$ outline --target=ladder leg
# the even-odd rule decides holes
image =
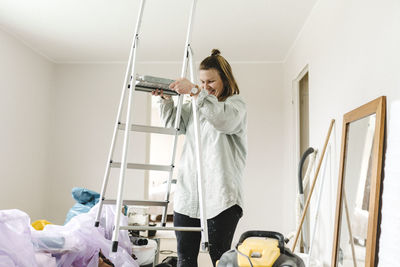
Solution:
[[[191,13],[190,14],[187,32],[183,61],[181,73],[181,77],[186,77],[187,71],[188,61],[189,55],[189,51],[191,36],[193,21],[195,8],[196,6],[197,0],[193,0],[192,5]],[[178,100],[176,116],[175,123],[175,129],[179,129],[180,122],[181,116],[181,111],[183,100],[183,95],[180,95]],[[169,176],[167,187],[167,191],[165,197],[165,201],[169,201],[172,177],[173,177],[173,169]],[[176,134],[174,138],[174,143],[171,162],[171,165],[174,166],[175,159],[176,153],[176,149],[178,134]],[[162,220],[162,226],[166,226],[166,221],[168,205],[163,209]]]
[[[204,201],[203,183],[202,160],[202,155],[199,131],[199,121],[196,102],[194,98],[192,103],[194,124],[195,129],[196,147],[196,160],[197,168],[199,199],[200,218],[202,233],[202,242],[201,247],[203,251],[208,251],[208,229]],[[186,77],[187,73],[187,68],[189,64],[190,67],[191,80],[194,84],[196,81],[194,70],[193,54],[190,45],[191,34],[194,16],[197,0],[193,0],[191,12],[189,20],[183,63],[181,77]],[[180,96],[179,99],[175,123],[175,128],[178,129],[180,124],[181,105],[183,100],[183,96]],[[173,152],[172,165],[174,164],[177,139],[177,136],[175,136]],[[169,197],[170,185],[172,177],[172,171],[168,181],[168,188],[166,197],[167,201]],[[162,224],[165,225],[166,214],[167,212],[167,207],[165,207],[163,213]]]
[[[125,127],[124,134],[124,138],[122,156],[118,187],[117,200],[115,208],[116,210],[115,212],[114,229],[112,237],[112,252],[116,252],[118,248],[118,237],[120,225],[120,219],[121,215],[123,198],[123,194],[125,175],[127,167],[127,155],[129,143],[129,135],[130,131],[129,127]],[[128,91],[128,105],[126,113],[126,125],[130,125],[131,113],[131,106],[132,108],[134,86]],[[134,72],[134,65],[131,71]],[[136,52],[134,52],[134,61],[135,57]],[[138,40],[136,38],[135,42]]]
[[[198,190],[199,203],[200,215],[200,219],[202,231],[202,235],[201,248],[204,252],[208,250],[208,230],[207,219],[205,209],[203,186],[202,158],[202,153],[200,136],[199,127],[199,119],[196,105],[196,101],[197,100],[193,99],[194,103],[192,109],[195,122],[194,125],[195,125],[196,145],[196,162],[197,168]]]
[[[95,223],[95,227],[99,226],[103,203],[104,198],[105,199],[106,190],[110,173],[110,169],[112,161],[115,148],[116,139],[118,131],[118,126],[121,119],[122,109],[126,94],[126,90],[130,81],[129,76],[131,71],[132,61],[134,46],[132,45],[129,58],[128,64],[123,86],[120,100],[118,108],[118,112],[114,128],[112,140],[108,156],[101,190],[101,194],[99,202],[99,207],[96,216]]]
[[[124,139],[122,156],[120,173],[119,177],[118,192],[114,224],[114,229],[112,237],[112,252],[116,252],[118,248],[118,238],[120,227],[120,221],[122,206],[123,197],[123,193],[125,174],[127,167],[127,155],[128,149],[130,128],[129,128],[131,116],[131,109],[133,102],[133,93],[135,89],[135,84],[136,83],[132,82],[128,94],[128,103],[126,119],[126,125],[124,133]],[[132,80],[135,80],[136,74],[135,70],[136,56],[137,49],[139,37],[139,31],[141,23],[145,1],[146,0],[141,0],[138,18],[137,21],[134,39],[133,44],[133,53],[131,67],[131,74]]]
[[[199,205],[200,213],[200,219],[202,231],[202,235],[201,248],[204,252],[208,250],[208,230],[207,219],[206,215],[204,198],[203,169],[202,150],[200,134],[199,116],[197,108],[197,102],[195,98],[192,99],[193,102],[192,105],[194,124],[195,129],[196,159],[197,170],[198,188]],[[193,83],[195,81],[195,75],[194,66],[193,55],[191,47],[188,47],[189,62],[190,70],[190,75]]]

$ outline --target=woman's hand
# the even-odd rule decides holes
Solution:
[[[169,85],[169,87],[170,89],[175,91],[180,94],[190,94],[193,87],[195,87],[195,85],[185,78],[179,78],[174,82]]]
[[[155,89],[157,90],[153,90],[152,93],[153,96],[161,96],[161,98],[165,99],[169,99],[172,97],[169,95],[165,95],[163,94],[163,90]]]

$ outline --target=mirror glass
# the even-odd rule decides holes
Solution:
[[[366,243],[368,227],[370,191],[371,177],[372,154],[375,129],[376,114],[373,114],[358,120],[350,122],[346,130],[346,139],[345,154],[343,174],[343,181],[341,207],[342,212],[341,221],[339,225],[338,249],[336,261],[338,266],[352,267],[359,266],[365,266],[366,250]]]

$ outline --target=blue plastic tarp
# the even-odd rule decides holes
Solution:
[[[65,223],[63,224],[66,224],[70,219],[79,214],[86,213],[95,205],[99,202],[100,194],[94,191],[88,189],[76,187],[75,186],[72,190],[72,195],[75,200],[77,203],[71,208],[67,214]]]

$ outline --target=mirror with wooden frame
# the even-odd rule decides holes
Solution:
[[[343,267],[375,266],[376,247],[379,209],[382,164],[386,108],[386,97],[382,96],[344,115],[343,122],[338,191],[332,261],[332,266]]]

